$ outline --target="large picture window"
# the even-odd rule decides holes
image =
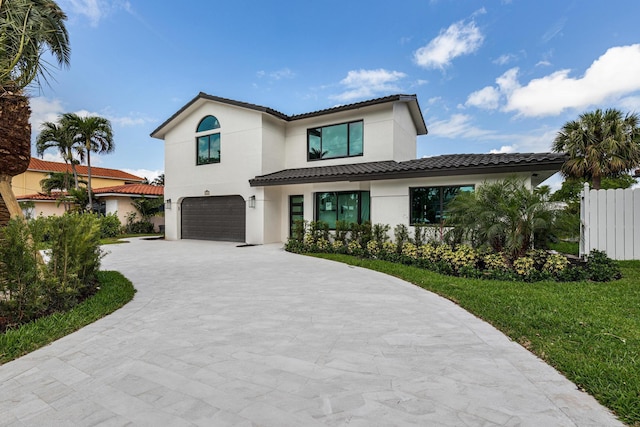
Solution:
[[[359,156],[363,155],[363,121],[354,121],[356,122],[345,123],[328,126],[313,128],[307,130],[308,142],[308,160],[312,161],[325,159],[345,157]]]
[[[315,193],[315,220],[326,222],[331,230],[336,228],[336,221],[340,220],[349,223],[356,223],[360,224],[370,220],[370,192],[366,191],[355,191],[353,192],[329,192]]]
[[[448,204],[455,196],[461,192],[469,192],[474,191],[474,185],[467,185],[463,186],[418,187],[410,188],[410,225],[433,224],[440,224],[444,222],[446,218],[446,209]]]
[[[200,135],[196,135],[197,165],[216,163],[220,163],[220,133],[215,131],[220,128],[220,123],[216,117],[210,115],[203,118],[199,123],[196,132]]]

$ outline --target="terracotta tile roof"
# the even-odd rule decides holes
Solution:
[[[50,195],[44,193],[40,193],[18,196],[17,197],[17,201],[56,201],[62,194],[54,192]]]
[[[118,186],[106,187],[94,189],[94,193],[98,196],[108,194],[123,194],[134,195],[157,196],[163,196],[164,192],[164,186],[157,186],[146,184],[128,184]]]
[[[503,172],[507,173],[514,172],[545,170],[558,170],[567,158],[565,154],[553,153],[509,153],[507,154],[463,154],[443,155],[400,162],[388,161],[292,169],[288,169],[265,175],[257,176],[249,181],[251,186],[262,186],[339,181],[357,181],[457,175]]]
[[[91,166],[92,177],[117,179],[129,182],[141,182],[145,179],[120,170]],[[43,172],[72,172],[71,166],[64,163],[47,161],[32,157],[31,158],[28,170]],[[81,165],[77,165],[76,168],[78,175],[87,176],[88,172],[87,166]]]

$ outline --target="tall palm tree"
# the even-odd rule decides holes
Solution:
[[[74,182],[74,188],[78,189],[78,177],[76,169],[77,161],[75,157],[74,152],[78,153],[79,149],[74,138],[74,134],[69,128],[53,122],[44,122],[41,126],[41,131],[36,140],[36,148],[38,156],[42,156],[47,149],[52,148],[57,148],[65,163],[71,166]],[[66,189],[70,187],[67,182]]]
[[[570,158],[562,166],[561,171],[566,178],[581,178],[592,181],[594,189],[600,189],[602,177],[615,177],[640,165],[640,117],[636,114],[630,114],[624,115],[621,111],[614,109],[598,110],[581,114],[577,120],[570,121],[565,124],[557,135],[553,143],[553,151],[568,153]]]
[[[60,124],[64,127],[68,128],[74,135],[74,140],[83,147],[83,152],[87,160],[88,177],[89,209],[93,209],[92,190],[91,179],[92,181],[91,160],[91,153],[109,153],[113,151],[115,147],[113,140],[113,133],[110,121],[105,118],[97,116],[91,116],[83,117],[73,113],[64,113],[60,120]]]
[[[49,52],[61,67],[69,64],[70,50],[68,34],[64,23],[66,15],[53,0],[0,0],[0,195],[9,217],[24,217],[11,187],[11,178],[25,171],[29,166],[31,129],[29,123],[30,111],[28,99],[24,91],[27,86],[33,83],[39,85],[44,82],[49,74],[49,64],[45,59],[44,53]],[[0,226],[7,223],[0,219]]]

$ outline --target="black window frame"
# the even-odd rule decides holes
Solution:
[[[314,207],[314,221],[319,221],[320,215],[320,206],[319,199],[320,195],[330,193],[335,195],[336,204],[340,195],[348,195],[356,193],[358,194],[357,219],[357,224],[362,224],[363,222],[370,221],[371,215],[371,195],[370,191],[364,190],[354,190],[352,191],[323,191],[315,192],[313,197]],[[365,192],[368,196],[369,206],[369,218],[363,221],[362,214],[362,202],[363,198],[362,196]],[[336,217],[334,223],[338,221],[338,210],[336,205]],[[329,224],[329,230],[335,230],[335,226],[331,227],[332,224]]]
[[[336,123],[307,129],[307,161],[317,161],[353,157],[359,157],[364,155],[364,119],[360,119],[344,122]],[[320,130],[320,151],[322,154],[322,129],[343,125],[347,124],[347,139],[346,141],[347,155],[341,156],[311,158],[310,153],[310,137],[314,131]],[[356,154],[350,154],[351,146],[351,124],[360,123],[362,127],[362,149],[360,153]]]
[[[212,164],[216,164],[221,162],[221,133],[219,130],[221,127],[220,122],[216,116],[210,115],[205,115],[199,122],[196,128],[195,146],[196,156],[196,166]],[[200,143],[202,138],[207,138],[207,147],[208,155],[205,161],[201,161],[200,154]],[[218,142],[218,157],[212,156],[212,144],[216,135]],[[200,129],[204,122],[213,117],[215,125],[212,127],[204,129]]]
[[[456,189],[471,187],[471,191],[475,191],[475,184],[463,184],[461,185],[443,185],[439,186],[435,185],[431,186],[421,186],[409,187],[409,223],[411,226],[420,225],[440,225],[444,224],[446,208],[443,195],[445,189],[458,188]],[[429,189],[438,189],[438,209],[436,209],[436,218],[439,211],[441,220],[433,222],[416,221],[414,214],[414,190],[426,190]]]

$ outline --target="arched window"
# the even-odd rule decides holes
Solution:
[[[199,134],[196,137],[197,161],[197,165],[216,163],[220,162],[220,132],[210,132],[220,128],[220,124],[218,120],[215,116],[210,115],[203,118],[199,123],[195,132]]]
[[[198,125],[196,132],[202,132],[216,129],[220,128],[220,125],[218,119],[214,116],[210,115],[203,118]]]

